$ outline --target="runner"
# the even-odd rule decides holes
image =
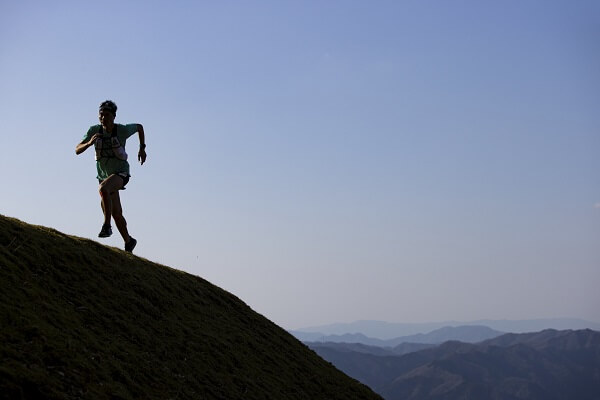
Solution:
[[[101,204],[104,215],[104,223],[98,236],[103,239],[112,235],[111,215],[125,243],[125,251],[132,252],[138,241],[129,235],[126,221],[122,213],[119,191],[124,189],[130,178],[130,172],[125,145],[127,139],[137,132],[139,136],[140,147],[138,154],[138,161],[143,165],[146,159],[144,130],[141,124],[131,124],[123,125],[114,123],[117,107],[113,101],[107,100],[100,104],[99,111],[100,125],[91,126],[81,142],[76,147],[75,151],[78,156],[92,146],[95,146],[96,158],[97,178],[100,184],[99,189]]]

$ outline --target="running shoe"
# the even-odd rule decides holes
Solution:
[[[103,225],[98,237],[102,238],[106,238],[111,236],[112,234],[112,229],[110,225],[105,225],[107,224]]]
[[[125,244],[125,251],[129,252],[131,253],[135,247],[137,243],[137,240],[132,237],[130,237],[130,241]]]

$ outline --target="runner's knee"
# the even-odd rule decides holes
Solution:
[[[99,188],[99,193],[102,198],[106,197],[110,195],[110,193],[107,188],[102,185]]]

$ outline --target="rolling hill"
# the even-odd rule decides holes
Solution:
[[[379,399],[370,389],[339,371],[285,331],[251,309],[236,297],[200,278],[85,239],[69,236],[52,229],[31,225],[0,215],[0,399],[373,399]]]
[[[545,330],[537,333],[519,334],[508,334],[476,344],[472,344],[450,341],[435,347],[399,356],[381,356],[355,351],[351,348],[339,349],[339,345],[314,347],[319,354],[342,370],[369,386],[388,400],[444,399],[448,400],[461,399],[582,400],[597,400],[600,395],[600,332],[589,330],[567,331]]]

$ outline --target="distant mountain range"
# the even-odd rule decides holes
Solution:
[[[422,333],[385,340],[368,337],[361,333],[338,335],[319,336],[319,334],[299,332],[292,332],[297,338],[305,342],[356,343],[363,344],[368,346],[389,347],[395,347],[404,343],[439,344],[451,340],[456,340],[468,343],[474,343],[493,338],[501,335],[505,332],[496,331],[486,326],[460,326],[458,327],[445,327],[437,329],[428,333]]]
[[[368,337],[386,340],[406,336],[429,332],[446,327],[471,326],[486,326],[496,331],[516,333],[537,332],[547,329],[566,330],[574,330],[589,329],[600,331],[600,323],[571,318],[557,318],[551,319],[505,320],[482,320],[466,322],[450,321],[426,323],[393,323],[381,321],[359,321],[348,323],[341,323],[298,329],[291,332],[297,337],[301,334],[311,334],[315,335],[301,340],[316,341],[331,335],[342,335],[350,333],[360,333]]]
[[[555,400],[596,400],[600,398],[600,332],[589,330],[565,331],[545,330],[537,333],[519,334],[507,334],[476,344],[449,341],[437,346],[421,344],[430,348],[401,355],[392,354],[399,349],[370,348],[364,345],[332,343],[313,343],[309,346],[322,357],[350,376],[369,386],[388,400],[444,399],[449,400],[460,399]]]

